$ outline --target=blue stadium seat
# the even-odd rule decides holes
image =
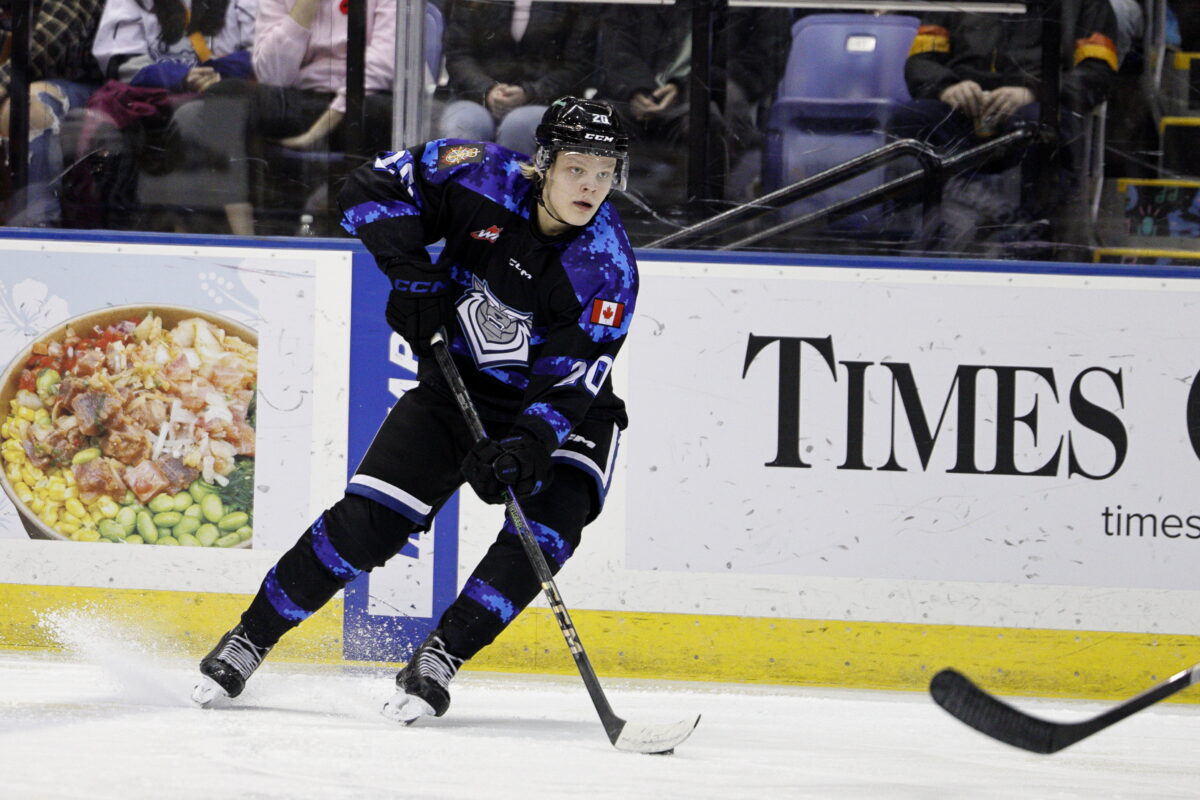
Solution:
[[[911,16],[858,14],[818,14],[802,18],[793,25],[791,48],[776,100],[769,113],[763,159],[763,188],[769,192],[837,165],[887,143],[888,120],[899,105],[910,100],[904,78],[904,65],[920,22]],[[791,205],[785,212],[789,217],[809,213],[877,185],[885,179],[885,170],[877,170]],[[865,214],[839,222],[832,229],[847,232],[875,230],[887,225],[877,214]]]
[[[435,84],[440,76],[443,51],[444,21],[442,13],[432,2],[427,2],[425,12],[425,53],[426,61]]]

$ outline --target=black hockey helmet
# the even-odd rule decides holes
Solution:
[[[556,152],[565,150],[616,159],[613,184],[614,189],[624,189],[627,180],[629,136],[611,104],[605,101],[589,100],[571,96],[566,96],[554,101],[546,110],[535,132],[536,150],[534,156],[534,165],[543,172],[549,168]]]

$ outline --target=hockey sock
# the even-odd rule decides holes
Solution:
[[[398,513],[368,499],[355,495],[348,495],[319,517],[269,571],[252,602],[242,616],[242,623],[249,638],[260,647],[272,647],[281,636],[317,611],[342,588],[361,573],[382,565],[403,546],[417,526]]]
[[[507,519],[504,527],[439,623],[447,650],[459,658],[468,659],[492,642],[537,595],[540,585],[514,527]],[[544,494],[535,495],[522,504],[536,539],[552,573],[556,574],[580,543],[583,526],[588,517],[594,497],[589,477],[573,467],[558,467],[552,484]]]

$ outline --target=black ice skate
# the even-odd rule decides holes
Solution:
[[[272,648],[256,646],[248,637],[240,623],[224,635],[217,644],[200,662],[201,679],[193,689],[192,700],[200,706],[207,706],[219,695],[232,698],[241,694],[248,679]]]
[[[464,660],[447,653],[439,629],[432,632],[414,653],[407,665],[396,676],[397,692],[384,706],[381,713],[394,721],[411,724],[422,716],[442,716],[450,705],[448,686]]]

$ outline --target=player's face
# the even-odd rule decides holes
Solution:
[[[561,151],[547,171],[543,191],[543,204],[565,224],[544,213],[546,209],[539,208],[539,221],[544,232],[553,235],[564,232],[569,226],[582,226],[588,224],[608,194],[613,184],[616,158]]]

